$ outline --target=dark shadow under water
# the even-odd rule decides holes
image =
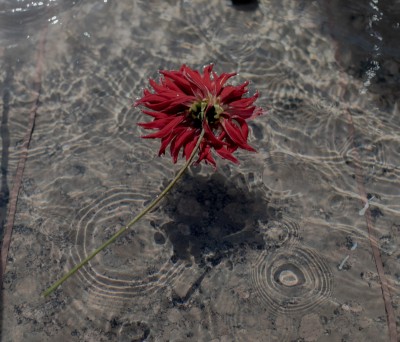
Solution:
[[[258,221],[268,221],[267,204],[261,193],[254,193],[219,174],[214,174],[209,177],[198,175],[194,177],[189,175],[185,176],[179,186],[169,195],[163,208],[171,218],[171,222],[165,224],[160,228],[171,242],[174,248],[173,263],[180,259],[189,262],[193,261],[201,266],[207,265],[217,265],[223,257],[231,253],[238,252],[243,245],[251,248],[264,249],[263,237],[258,230]],[[162,243],[163,239],[160,235],[162,233],[155,233],[155,242]]]
[[[167,239],[172,243],[173,251],[172,262],[183,261],[189,266],[195,263],[204,271],[193,284],[184,298],[175,298],[176,302],[182,303],[187,301],[193,292],[197,289],[208,272],[214,267],[233,256],[240,258],[244,256],[247,248],[260,249],[270,248],[271,244],[267,244],[259,228],[261,221],[264,225],[270,217],[274,218],[278,215],[273,208],[268,208],[268,204],[261,191],[249,190],[242,175],[231,180],[220,174],[216,173],[210,176],[185,175],[178,185],[167,197],[162,208],[172,220],[158,228],[154,235],[154,239],[157,244],[164,244]]]
[[[323,15],[322,22],[324,29],[337,44],[335,56],[339,66],[349,74],[362,80],[371,92],[380,96],[380,102],[390,108],[400,95],[400,50],[398,42],[400,38],[400,29],[399,24],[400,6],[394,0],[388,0],[376,2],[349,2],[344,0],[322,1]]]

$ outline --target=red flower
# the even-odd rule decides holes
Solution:
[[[181,148],[183,156],[189,159],[203,128],[205,133],[199,148],[197,163],[204,161],[215,166],[215,161],[211,153],[212,148],[220,156],[233,162],[239,163],[232,153],[239,147],[246,150],[255,151],[247,142],[248,136],[248,126],[246,120],[261,114],[262,109],[253,105],[259,94],[257,93],[250,97],[242,97],[248,92],[247,88],[248,82],[235,86],[225,84],[235,73],[224,73],[219,76],[213,71],[213,65],[206,66],[202,74],[183,64],[179,71],[175,70],[171,71],[164,70],[160,72],[162,76],[159,84],[150,78],[149,82],[154,91],[144,90],[143,97],[136,102],[135,106],[142,105],[148,109],[141,109],[144,113],[154,118],[152,122],[138,124],[146,129],[156,129],[157,131],[142,138],[161,138],[161,145],[159,155],[164,154],[168,144],[174,162],[176,162]]]

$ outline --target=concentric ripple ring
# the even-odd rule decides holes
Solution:
[[[252,281],[259,295],[265,301],[267,309],[274,313],[278,313],[296,315],[304,313],[308,313],[328,299],[331,295],[333,284],[333,278],[330,269],[322,257],[314,250],[307,247],[295,244],[287,248],[281,248],[272,253],[263,253],[258,259],[255,266],[252,270]]]
[[[164,244],[157,244],[154,240],[154,230],[145,217],[134,227],[111,246],[91,260],[87,265],[79,271],[80,280],[85,285],[89,285],[91,295],[108,297],[114,300],[118,298],[130,298],[140,294],[153,293],[173,282],[183,271],[184,265],[178,262],[174,264],[170,261],[172,250],[167,239]],[[149,199],[142,195],[144,191],[135,192],[125,189],[111,189],[80,211],[73,223],[77,230],[75,247],[72,251],[72,257],[74,265],[82,260],[93,250],[110,237],[118,230],[132,219],[135,215],[132,211],[139,211]]]
[[[269,220],[267,223],[259,222],[259,227],[260,231],[263,235],[264,241],[268,247],[280,247],[283,245],[289,245],[297,242],[299,238],[300,227],[297,221],[286,215],[285,215],[278,220],[274,219]]]

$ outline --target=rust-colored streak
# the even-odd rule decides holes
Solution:
[[[16,173],[15,175],[12,189],[10,193],[6,223],[1,250],[1,263],[2,267],[1,274],[4,276],[6,269],[9,248],[11,243],[12,233],[16,211],[19,193],[21,186],[30,143],[34,128],[37,111],[38,107],[41,88],[42,69],[43,65],[45,45],[47,33],[47,27],[45,27],[41,33],[37,51],[36,52],[36,65],[34,81],[34,87],[35,99],[29,114],[29,120],[27,129],[21,149],[21,156],[18,162]],[[3,279],[0,279],[1,283],[3,283]]]
[[[387,316],[389,336],[391,342],[398,342],[398,337],[397,333],[396,320],[391,298],[388,281],[385,275],[381,256],[377,242],[376,230],[374,227],[370,209],[368,208],[365,214],[366,221],[369,239],[376,267],[380,281],[384,304]],[[364,178],[362,170],[361,158],[356,147],[354,149],[354,169],[358,192],[363,202],[363,205],[368,202],[366,190],[364,184]],[[349,124],[349,133],[352,144],[354,146],[355,129],[350,110],[347,110],[347,117]]]
[[[383,264],[376,237],[376,230],[374,227],[370,209],[368,208],[365,214],[367,229],[370,243],[375,264],[380,281],[383,300],[386,312],[389,335],[390,342],[399,342],[397,331],[396,320],[389,289],[389,285],[384,272]],[[359,194],[364,205],[368,202],[367,193],[364,184],[364,179],[362,163],[357,147],[354,143],[355,133],[355,129],[352,116],[351,111],[347,108],[346,115],[348,121],[349,137],[354,148],[354,168],[355,178]],[[335,50],[335,59],[338,63],[339,70],[341,69],[340,56],[340,49],[339,44],[333,37],[332,42]],[[341,99],[347,87],[347,77],[343,76],[339,78],[339,84],[342,90],[340,95]],[[327,13],[332,13],[336,10],[333,7],[334,1],[327,1],[325,4]],[[334,36],[336,22],[333,21],[331,15],[327,22],[333,36]],[[345,71],[341,70],[341,74],[345,74]]]

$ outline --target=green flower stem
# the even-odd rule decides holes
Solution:
[[[161,192],[159,196],[155,199],[140,213],[131,221],[127,225],[121,229],[107,241],[89,255],[82,261],[76,265],[67,273],[45,291],[43,292],[43,296],[46,297],[54,291],[64,282],[86,264],[100,252],[112,243],[138,221],[149,212],[160,202],[176,183],[190,165],[197,151],[204,136],[204,129],[202,129],[201,133],[195,146],[189,158],[174,178],[165,189]]]

